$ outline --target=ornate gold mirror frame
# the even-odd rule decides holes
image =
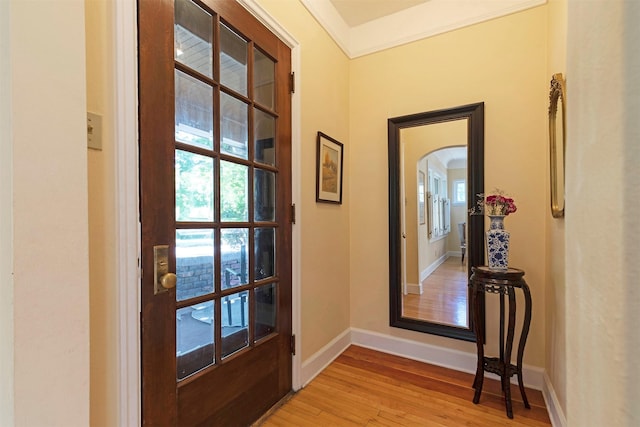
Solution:
[[[550,152],[550,192],[551,210],[553,218],[560,218],[564,216],[565,192],[565,148],[566,134],[565,129],[566,101],[565,82],[562,74],[558,73],[553,75],[550,85],[549,128]]]

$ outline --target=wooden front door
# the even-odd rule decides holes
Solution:
[[[291,155],[290,50],[234,0],[140,0],[138,4],[139,32],[139,106],[141,257],[142,416],[144,425],[209,425],[240,426],[250,424],[291,390]]]

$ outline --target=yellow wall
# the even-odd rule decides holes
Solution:
[[[546,227],[546,259],[545,263],[547,268],[545,300],[546,308],[546,358],[545,367],[563,413],[566,413],[566,376],[567,372],[566,343],[566,327],[565,316],[566,312],[565,255],[565,219],[554,219],[551,215],[550,206],[550,181],[549,162],[547,162],[545,179],[547,192],[545,209]],[[561,73],[566,76],[567,28],[567,0],[550,0],[548,7],[548,51],[547,82],[556,73]]]
[[[545,185],[547,154],[546,148],[547,104],[546,34],[547,14],[546,6],[529,10],[352,60],[350,82],[350,136],[351,218],[351,326],[357,328],[470,352],[475,352],[474,344],[388,327],[388,302],[387,143],[386,120],[391,117],[485,101],[485,189],[500,187],[515,197],[519,211],[506,219],[506,227],[511,233],[510,264],[524,269],[532,291],[534,309],[532,326],[525,354],[525,363],[540,367],[545,364],[545,236],[537,230],[544,230],[547,205]],[[497,319],[488,314],[488,345],[497,345]],[[490,300],[487,313],[495,313],[498,304]]]
[[[91,363],[91,426],[112,426],[117,424],[116,387],[117,373],[117,340],[116,271],[115,240],[116,234],[114,221],[116,212],[114,191],[115,179],[113,125],[113,95],[115,91],[113,83],[113,36],[110,32],[113,7],[111,2],[106,0],[91,0],[85,2],[87,87],[87,111],[102,115],[102,151],[89,149],[87,155],[89,207],[90,313],[91,343],[90,359]]]
[[[349,160],[352,156],[352,144],[349,137],[349,60],[328,35],[299,2],[272,0],[258,1],[300,44],[301,70],[301,84],[298,89],[301,95],[301,150],[301,190],[302,198],[298,207],[299,219],[295,227],[300,227],[302,233],[301,262],[301,319],[302,323],[301,340],[303,362],[344,331],[350,327],[349,300],[350,231],[350,211],[352,200],[350,181],[353,176]],[[319,130],[344,144],[343,205],[315,203],[316,145],[316,135]]]

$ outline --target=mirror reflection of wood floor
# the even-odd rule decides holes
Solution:
[[[409,294],[403,296],[403,317],[419,319],[437,323],[463,327],[468,327],[468,311],[467,307],[468,291],[467,267],[466,262],[462,263],[460,257],[449,257],[430,275],[422,282],[423,290],[423,295]]]
[[[390,426],[435,427],[455,427],[464,426],[487,427],[505,426],[520,427],[549,427],[551,424],[541,391],[526,388],[526,393],[532,409],[525,408],[516,385],[511,385],[514,419],[507,418],[499,380],[485,378],[482,395],[478,404],[472,404],[474,393],[472,386],[474,375],[428,364],[352,345],[348,348],[304,388],[291,396],[289,400],[276,407],[254,426],[262,427]]]

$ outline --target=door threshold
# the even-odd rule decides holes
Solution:
[[[288,394],[283,397],[277,402],[266,412],[256,421],[250,427],[258,427],[262,425],[271,415],[292,398],[296,393],[295,391],[291,390]]]

